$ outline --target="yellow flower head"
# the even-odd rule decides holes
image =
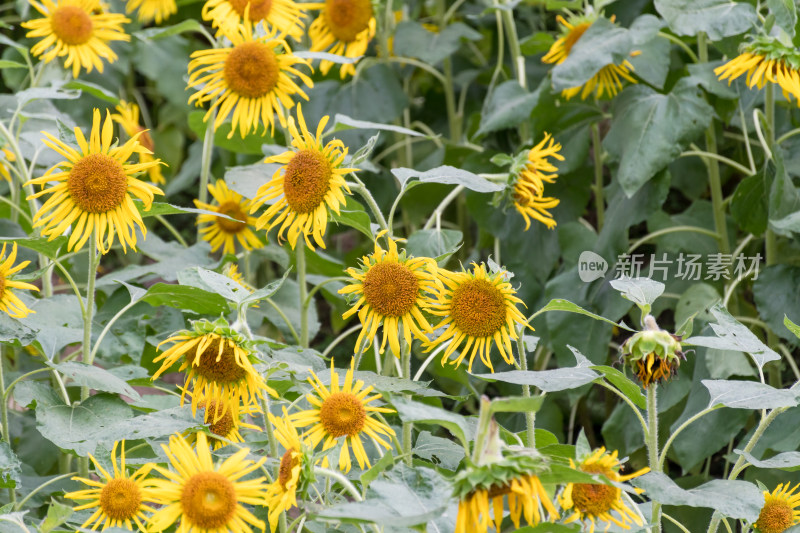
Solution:
[[[6,249],[7,243],[3,243],[2,250],[0,250],[0,310],[14,318],[23,318],[29,314],[34,312],[25,305],[12,291],[12,289],[18,289],[39,291],[37,287],[31,284],[19,281],[12,280],[11,276],[23,269],[31,262],[25,261],[14,266],[17,254],[17,243],[13,243],[10,255],[6,258]]]
[[[515,209],[524,217],[527,231],[530,227],[531,218],[538,220],[551,230],[557,224],[548,210],[557,206],[561,201],[551,197],[544,197],[544,183],[554,183],[557,177],[557,168],[547,159],[551,157],[562,162],[565,158],[560,154],[561,144],[555,142],[551,135],[545,133],[542,141],[528,152],[527,159],[520,169],[511,170],[515,177],[513,184],[512,197]]]
[[[16,157],[14,153],[10,150],[6,148],[0,148],[0,154],[2,155],[2,159],[0,159],[0,178],[10,182],[12,178],[11,177],[10,172],[7,166],[8,163],[12,163],[16,161]]]
[[[218,449],[227,445],[229,441],[235,443],[245,442],[239,430],[245,428],[256,431],[262,431],[260,427],[243,421],[241,417],[255,414],[261,412],[255,404],[245,405],[225,405],[226,400],[210,399],[201,396],[197,403],[197,408],[204,409],[204,421],[212,435],[208,437],[213,449]],[[197,432],[190,432],[185,436],[190,440],[196,440]]]
[[[518,303],[524,303],[515,296],[516,292],[507,280],[505,271],[487,272],[486,266],[473,263],[473,271],[451,272],[443,269],[439,269],[439,277],[445,286],[437,295],[437,299],[431,305],[430,312],[435,315],[446,317],[433,328],[447,327],[439,337],[425,344],[427,352],[450,339],[449,345],[443,354],[442,365],[456,349],[460,349],[460,355],[451,363],[457,367],[469,355],[468,370],[471,372],[476,353],[488,368],[494,372],[490,357],[491,348],[495,343],[506,363],[513,364],[515,360],[510,340],[519,338],[515,328],[519,325],[528,327],[525,318],[517,308]],[[465,340],[464,348],[459,348]]]
[[[727,79],[729,83],[746,73],[746,82],[749,88],[756,86],[760,91],[768,82],[780,86],[784,97],[789,101],[793,95],[800,107],[800,54],[793,48],[783,45],[779,40],[766,36],[753,38],[753,42],[743,45],[743,53],[714,70],[715,74],[723,81]]]
[[[350,190],[343,176],[358,169],[341,167],[348,150],[340,140],[332,140],[323,145],[322,134],[328,121],[328,116],[322,117],[314,136],[307,127],[299,104],[297,110],[299,130],[293,118],[289,118],[289,131],[292,137],[292,150],[267,158],[264,163],[279,163],[284,164],[273,175],[271,180],[259,188],[251,208],[251,214],[266,201],[276,200],[257,220],[257,230],[268,225],[268,230],[280,225],[277,238],[281,239],[287,230],[290,245],[295,248],[298,238],[302,234],[308,247],[313,250],[314,246],[308,236],[312,236],[319,247],[325,248],[323,237],[327,227],[329,208],[338,214],[341,205],[347,203],[342,190],[349,194]]]
[[[69,251],[81,249],[94,233],[95,246],[104,254],[113,246],[115,235],[119,235],[119,241],[126,252],[128,245],[135,249],[137,239],[134,225],[146,236],[146,226],[131,196],[141,199],[145,210],[149,210],[156,194],[164,195],[161,189],[137,179],[134,175],[159,164],[159,159],[147,163],[127,164],[133,154],[150,153],[139,143],[137,134],[120,146],[114,147],[113,122],[108,111],[101,128],[101,113],[95,108],[89,142],[77,126],[74,131],[80,152],[45,131],[44,144],[68,159],[49,169],[41,178],[31,180],[25,185],[41,185],[43,190],[27,197],[31,199],[47,194],[52,194],[34,216],[34,227],[45,226],[42,233],[52,240],[61,235],[74,223],[68,245]],[[57,182],[45,190],[44,185],[51,182]]]
[[[297,40],[301,40],[305,32],[303,20],[308,4],[298,3],[293,0],[207,0],[202,9],[202,19],[211,21],[213,27],[219,28],[219,33],[229,33],[235,30],[237,26],[244,24],[246,18],[256,24],[263,21],[266,26],[276,28],[281,32]]]
[[[152,480],[154,499],[162,506],[149,520],[148,531],[163,531],[179,520],[176,531],[180,533],[199,531],[210,533],[252,533],[253,528],[264,530],[266,524],[244,506],[258,506],[263,504],[266,485],[264,477],[242,480],[245,476],[260,468],[266,459],[262,457],[258,462],[246,459],[251,450],[246,448],[238,451],[219,464],[214,464],[205,434],[201,433],[197,437],[197,443],[195,449],[178,433],[170,439],[169,446],[161,445],[172,466],[169,470],[156,465],[155,470],[167,479]]]
[[[348,58],[358,58],[365,54],[370,41],[374,38],[376,31],[376,22],[373,12],[371,0],[325,0],[324,4],[316,4],[312,6],[321,10],[320,14],[309,27],[308,34],[312,41],[311,52],[326,52]],[[341,65],[340,72],[341,78],[355,74],[355,68],[352,63]],[[320,64],[320,69],[323,74],[327,74],[334,62],[323,60]]]
[[[236,192],[228,188],[224,180],[217,180],[216,185],[210,183],[208,189],[215,201],[215,205],[204,203],[198,200],[194,201],[196,207],[225,215],[240,222],[238,222],[208,214],[198,214],[197,225],[205,225],[200,230],[203,239],[209,242],[214,253],[222,246],[224,254],[236,254],[235,244],[237,240],[244,250],[251,250],[262,246],[261,242],[251,228],[256,226],[256,217],[247,216],[251,209],[252,202]]]
[[[126,7],[126,13],[131,13],[138,10],[137,19],[144,24],[153,21],[157,24],[161,24],[161,22],[166,20],[177,12],[177,5],[175,0],[128,0]]]
[[[268,519],[272,533],[276,530],[281,513],[297,506],[297,494],[302,482],[301,475],[308,462],[308,458],[303,450],[303,445],[294,422],[293,423],[284,406],[283,417],[279,418],[269,413],[269,419],[275,429],[275,436],[285,450],[280,462],[278,478],[267,487],[266,505],[269,509]]]
[[[293,414],[290,418],[296,427],[312,426],[303,435],[307,444],[314,449],[324,439],[323,450],[329,450],[335,446],[339,438],[344,437],[338,463],[339,469],[347,473],[352,467],[349,449],[350,445],[361,470],[371,466],[361,439],[362,434],[369,436],[375,444],[390,450],[390,446],[380,435],[393,436],[395,432],[387,425],[370,416],[370,413],[390,413],[395,411],[388,408],[369,406],[370,403],[381,398],[381,393],[368,397],[373,390],[372,386],[364,387],[364,381],[358,380],[353,384],[354,362],[353,358],[341,389],[339,385],[339,376],[333,368],[333,361],[331,361],[331,384],[329,389],[311,370],[312,377],[308,379],[317,394],[306,395],[312,409]],[[327,457],[323,463],[327,466]]]
[[[41,56],[46,63],[57,57],[66,57],[65,68],[72,68],[73,77],[77,78],[82,67],[89,73],[95,68],[103,73],[103,59],[113,63],[118,57],[107,44],[111,41],[130,41],[130,36],[124,33],[122,25],[131,21],[121,14],[107,13],[99,0],[44,0],[40,3],[34,0],[29,0],[32,6],[45,17],[21,23],[23,27],[30,30],[25,37],[42,39],[31,48],[31,53],[35,56]]]
[[[98,481],[80,477],[71,478],[92,488],[67,493],[63,496],[69,499],[88,502],[73,507],[75,511],[94,509],[93,514],[82,524],[82,528],[90,527],[94,530],[99,527],[103,530],[116,527],[145,532],[148,518],[144,513],[152,513],[156,510],[147,503],[155,503],[151,480],[146,479],[154,464],[145,464],[129,476],[125,464],[125,444],[122,440],[120,461],[118,464],[116,452],[119,442],[114,443],[111,453],[111,461],[113,468],[113,475],[104,469],[90,453],[89,456],[98,474],[103,477]]]
[[[122,100],[120,105],[116,106],[117,113],[111,115],[111,118],[120,125],[130,139],[138,135],[137,139],[140,145],[144,147],[148,152],[139,152],[139,162],[145,164],[155,161],[153,154],[155,147],[149,132],[140,125],[139,120],[140,109],[136,104],[127,102]],[[160,165],[154,165],[147,169],[151,181],[156,184],[162,184],[166,183]]]
[[[800,494],[795,494],[800,484],[790,488],[790,483],[778,485],[772,493],[764,490],[765,503],[754,526],[761,533],[782,533],[794,525],[800,523]]]
[[[569,483],[558,498],[559,503],[564,510],[574,512],[564,522],[569,523],[578,520],[584,521],[588,520],[591,524],[590,533],[594,533],[596,522],[601,521],[609,525],[613,523],[622,528],[629,529],[631,522],[641,526],[642,522],[638,514],[629,508],[623,500],[621,489],[613,485],[595,484]],[[650,472],[648,467],[627,475],[619,475],[620,462],[617,457],[618,451],[610,453],[606,452],[605,448],[599,448],[581,462],[577,467],[581,471],[592,474],[601,474],[610,480],[616,482],[623,482]],[[575,469],[575,463],[570,459],[571,464]]]
[[[232,115],[232,128],[228,138],[232,137],[238,127],[242,139],[252,132],[257,132],[260,124],[274,132],[274,117],[277,116],[281,126],[286,127],[285,109],[291,109],[294,105],[293,96],[298,95],[307,100],[307,95],[291,77],[296,75],[307,87],[313,87],[312,80],[293,66],[299,64],[308,65],[308,61],[294,56],[288,45],[275,28],[270,29],[263,35],[256,33],[252,23],[245,19],[245,23],[236,27],[225,35],[232,43],[231,47],[207,49],[194,52],[188,67],[189,73],[188,88],[197,88],[197,92],[190,97],[189,102],[200,106],[207,102],[214,101],[203,119],[208,122],[216,109],[215,130],[224,122],[227,117]]]

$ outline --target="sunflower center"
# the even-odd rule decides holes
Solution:
[[[369,23],[373,16],[372,4],[370,0],[325,0],[325,6],[324,15],[330,30],[337,39],[344,42],[353,42],[359,34],[368,28]]]
[[[86,155],[75,164],[69,174],[67,181],[67,187],[71,198],[81,210],[91,213],[104,213],[118,207],[123,201],[127,192],[127,176],[121,163],[108,155],[100,153]]]
[[[226,59],[224,65],[224,77],[227,87],[232,91],[245,98],[259,98],[265,96],[275,88],[278,82],[280,67],[276,56],[271,47],[261,42],[245,42],[235,46]]]
[[[100,506],[105,515],[114,520],[127,520],[133,518],[139,510],[142,498],[140,490],[136,483],[130,479],[126,478],[113,478],[103,488],[100,495]]]
[[[227,524],[235,514],[237,503],[236,493],[233,483],[225,476],[216,472],[203,472],[193,475],[185,482],[181,496],[181,506],[184,515],[193,526],[202,530],[208,530],[221,528]]]
[[[215,339],[201,354],[199,362],[195,368],[196,373],[211,382],[222,384],[236,383],[246,377],[246,372],[237,362],[233,346],[229,342],[224,343],[222,351],[220,353],[220,339]],[[193,359],[192,355],[187,356]]]
[[[414,306],[419,292],[419,283],[413,272],[406,266],[399,263],[388,262],[374,264],[366,273],[363,285],[364,298],[367,304],[376,310],[381,316],[398,317],[406,315]]]
[[[451,302],[451,315],[454,325],[462,332],[472,337],[479,338],[492,336],[501,329],[506,322],[506,302],[503,294],[496,286],[484,279],[473,279],[465,282],[454,290]]]
[[[335,438],[343,436],[350,436],[357,435],[363,429],[366,419],[366,412],[362,403],[353,393],[337,392],[325,399],[320,410],[320,416],[321,422],[326,432]]]
[[[272,5],[272,0],[229,0],[230,4],[237,13],[243,18],[245,15],[245,10],[249,3],[249,20],[254,21],[259,21],[267,18],[270,12]]]
[[[235,422],[231,409],[227,409],[224,414],[216,422],[212,422],[209,426],[209,430],[214,434],[222,437],[226,437],[231,433],[235,426]],[[205,400],[198,403],[198,407],[206,409],[205,420],[213,420],[217,419],[219,412],[224,407],[217,402],[212,400],[207,402]]]
[[[793,523],[793,514],[791,505],[783,499],[770,499],[763,507],[756,523],[759,530],[763,533],[781,533],[790,527]]]
[[[570,53],[571,49],[582,36],[591,24],[587,22],[585,22],[574,26],[573,28],[565,38],[564,45],[564,51],[567,55]]]
[[[576,508],[583,513],[594,516],[610,511],[618,496],[618,489],[614,486],[598,484],[573,484],[572,498]]]
[[[241,222],[237,222],[222,218],[217,218],[216,221],[220,229],[226,233],[233,234],[239,233],[247,228],[247,216],[241,208],[240,204],[237,202],[230,201],[222,203],[217,209],[217,212],[230,217]]]
[[[91,38],[93,31],[93,24],[90,14],[80,7],[75,5],[65,5],[56,8],[51,15],[51,28],[54,34],[62,41],[68,45],[80,45],[85,43]]]
[[[312,150],[301,150],[294,155],[287,165],[284,176],[284,196],[291,210],[300,214],[311,213],[324,202],[324,198],[330,189],[330,182],[332,175],[332,171],[330,163],[322,153]]]
[[[290,449],[285,452],[280,461],[278,481],[282,487],[286,488],[287,483],[291,480],[293,468],[299,463],[299,457],[294,456],[296,453],[294,449]]]

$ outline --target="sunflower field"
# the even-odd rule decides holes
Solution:
[[[800,159],[800,21],[794,0],[4,0],[0,13],[0,533],[71,532],[326,533],[800,532]]]

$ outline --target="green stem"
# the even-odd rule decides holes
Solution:
[[[775,139],[775,115],[774,92],[774,84],[768,83],[765,88],[765,114],[767,126],[767,140],[770,150],[774,151]],[[765,243],[766,265],[770,266],[776,263],[777,257],[777,237],[773,231],[768,227],[765,237]]]
[[[591,126],[595,178],[594,189],[597,218],[597,228],[598,232],[602,229],[604,222],[605,207],[604,202],[603,165],[602,150],[601,141],[598,123],[594,122]]]
[[[307,294],[306,273],[306,259],[305,255],[306,243],[303,241],[297,244],[296,251],[297,281],[299,288],[299,297],[301,309],[301,317],[300,346],[306,349],[309,345],[308,305],[306,305]]]
[[[444,93],[450,134],[450,138],[453,143],[459,143],[462,135],[460,118],[457,113],[457,109],[454,86],[452,62],[450,57],[446,57],[443,61],[444,85]],[[440,26],[440,30],[444,30],[446,25],[447,9],[445,0],[436,0],[436,8],[439,16],[438,21]]]
[[[648,427],[647,444],[649,464],[652,472],[660,472],[661,468],[659,460],[658,441],[658,424],[657,401],[657,383],[652,383],[647,389],[647,415]],[[654,501],[652,503],[652,521],[655,525],[655,532],[661,532],[661,520],[660,518],[661,504]]]
[[[3,357],[2,349],[0,349],[0,398],[2,398],[2,406],[0,407],[0,411],[2,427],[2,437],[11,450],[11,439],[8,412],[8,400],[6,396],[5,380],[4,375],[4,369],[5,357]],[[8,490],[10,502],[16,505],[16,493],[15,488],[9,486]]]
[[[412,442],[413,422],[403,422],[402,429],[402,449],[405,455],[406,464],[412,467],[413,461]],[[411,345],[401,338],[401,356],[403,367],[403,379],[411,379]],[[406,394],[405,397],[410,400],[412,395]]]
[[[350,175],[356,179],[356,184],[350,186],[352,190],[359,193],[366,202],[376,219],[382,230],[388,230],[389,228],[386,220],[384,217],[380,208],[372,195],[360,179],[359,179],[352,174]]]
[[[206,130],[204,135],[201,161],[200,178],[200,184],[198,194],[198,198],[201,203],[206,203],[208,196],[208,185],[210,177],[213,153],[215,132],[214,123],[216,119],[216,111],[213,111],[206,124]]]
[[[88,248],[89,259],[88,268],[88,277],[86,293],[86,306],[84,307],[83,320],[84,325],[82,349],[83,357],[83,362],[88,365],[93,365],[94,354],[91,349],[91,343],[93,312],[95,296],[95,284],[100,255],[98,252],[96,244],[97,238],[97,228],[95,228],[91,240],[91,244]],[[88,457],[80,457],[78,465],[79,474],[85,478],[88,474],[89,461]],[[82,386],[81,391],[81,403],[89,398],[89,386]]]
[[[521,51],[521,49],[511,6],[503,6],[507,8],[500,10],[505,29],[505,33],[508,39],[510,53],[513,64],[516,77],[518,82],[523,89],[527,90],[528,86],[527,81],[525,62],[525,58]],[[530,142],[530,129],[528,120],[524,120],[520,125],[520,132],[521,142],[523,145]]]
[[[535,420],[536,412],[525,412],[526,426],[526,444],[528,448],[536,448],[535,429]],[[518,330],[517,346],[521,369],[524,371],[528,370],[527,354],[524,346],[523,331],[521,327],[519,332]],[[530,385],[522,385],[522,389],[523,397],[527,398],[531,397]]]
[[[265,433],[267,434],[268,443],[271,456],[276,459],[280,459],[277,440],[274,433],[274,429],[268,415],[270,412],[269,401],[269,397],[266,395],[260,399],[261,408],[263,412]],[[285,512],[281,514],[281,518],[279,521],[279,531],[282,533],[286,533],[286,523]],[[280,467],[278,464],[275,469],[274,476],[278,480]]]
[[[718,234],[707,229],[693,226],[674,226],[659,230],[658,230],[648,234],[634,242],[628,249],[628,254],[630,254],[640,246],[653,239],[667,234],[679,232],[693,232],[709,236],[714,238],[718,238]]]
[[[480,455],[485,445],[485,441],[488,434],[489,426],[491,419],[491,401],[485,396],[480,397],[480,404],[478,424],[474,446],[472,453],[472,462],[477,465],[480,465]]]

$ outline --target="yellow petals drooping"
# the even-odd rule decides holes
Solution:
[[[251,228],[256,226],[257,219],[248,215],[252,206],[252,202],[234,191],[228,188],[224,180],[217,180],[216,185],[208,184],[208,190],[216,202],[216,205],[204,203],[198,200],[194,201],[196,207],[225,215],[238,221],[231,220],[208,214],[198,214],[197,225],[204,225],[200,230],[203,239],[210,243],[212,252],[216,252],[221,246],[225,254],[236,254],[235,243],[239,243],[243,249],[250,250],[261,247],[261,242]]]
[[[762,89],[768,82],[779,86],[785,98],[790,101],[793,96],[797,101],[798,106],[800,106],[800,70],[784,58],[771,58],[756,52],[744,52],[713,71],[723,81],[727,80],[729,84],[734,80],[745,74],[748,87]]]
[[[561,201],[551,197],[544,197],[544,183],[554,183],[557,177],[557,168],[547,159],[551,157],[560,161],[564,161],[564,157],[560,155],[561,143],[556,143],[550,134],[545,133],[543,140],[529,151],[526,164],[518,171],[514,182],[512,195],[514,206],[523,217],[526,224],[526,231],[530,228],[532,218],[542,223],[551,230],[557,224],[548,210],[557,206]]]
[[[10,276],[25,268],[31,261],[24,261],[14,266],[17,254],[17,244],[13,243],[10,255],[6,258],[6,251],[7,243],[3,243],[2,250],[0,250],[0,311],[4,312],[14,318],[24,318],[29,314],[34,312],[25,305],[12,291],[12,289],[32,290],[36,291],[40,290],[35,286],[24,282],[11,280]]]
[[[269,512],[268,517],[270,528],[273,533],[277,527],[281,513],[297,506],[297,492],[301,481],[300,477],[306,460],[301,439],[295,426],[284,407],[282,418],[276,417],[270,413],[269,418],[275,429],[275,435],[277,439],[285,449],[280,461],[278,478],[267,487],[266,502]]]
[[[143,23],[148,23],[152,21],[159,25],[177,12],[177,5],[175,0],[128,0],[125,11],[129,14],[137,10],[137,19]]]
[[[796,485],[790,489],[790,483],[778,485],[772,493],[764,491],[765,502],[757,520],[753,525],[761,533],[782,533],[794,525],[800,523],[800,494],[795,493],[800,485]]]
[[[66,57],[65,68],[72,68],[73,77],[77,78],[82,67],[89,73],[96,68],[99,72],[103,72],[103,61],[116,62],[117,56],[107,44],[112,41],[130,41],[130,36],[124,33],[122,25],[131,21],[123,15],[106,12],[100,0],[44,0],[40,3],[34,0],[29,0],[31,5],[45,17],[21,23],[23,27],[30,30],[25,37],[42,39],[31,48],[31,53],[35,56],[41,56],[46,63],[58,57]]]
[[[155,161],[153,154],[155,147],[149,132],[140,125],[139,120],[140,110],[136,104],[127,102],[122,100],[120,105],[116,106],[117,113],[111,115],[112,119],[120,125],[130,139],[138,135],[137,140],[148,152],[139,152],[139,162],[145,164]],[[147,169],[148,175],[153,183],[158,184],[166,184],[160,165],[153,165]]]
[[[308,32],[312,42],[311,47],[311,52],[326,52],[344,57],[353,59],[361,57],[365,54],[370,41],[374,38],[376,31],[376,21],[374,17],[371,0],[325,0],[324,4],[318,4],[313,7],[321,7],[321,12],[311,25]],[[341,78],[355,74],[355,66],[351,63],[341,64],[340,73]],[[320,69],[323,74],[327,74],[334,62],[323,60],[320,64]]]
[[[8,167],[9,163],[13,163],[16,161],[16,157],[14,153],[10,150],[6,148],[0,148],[0,155],[2,155],[2,158],[0,158],[0,178],[10,182],[12,178]]]
[[[309,8],[308,4],[298,3],[294,0],[206,0],[202,10],[202,16],[204,20],[210,20],[213,27],[218,28],[220,33],[228,34],[236,30],[238,26],[245,23],[245,17],[255,25],[263,21],[269,27],[278,29],[282,33],[288,35],[297,40],[301,40],[305,32],[303,20],[305,16],[304,10]]]

